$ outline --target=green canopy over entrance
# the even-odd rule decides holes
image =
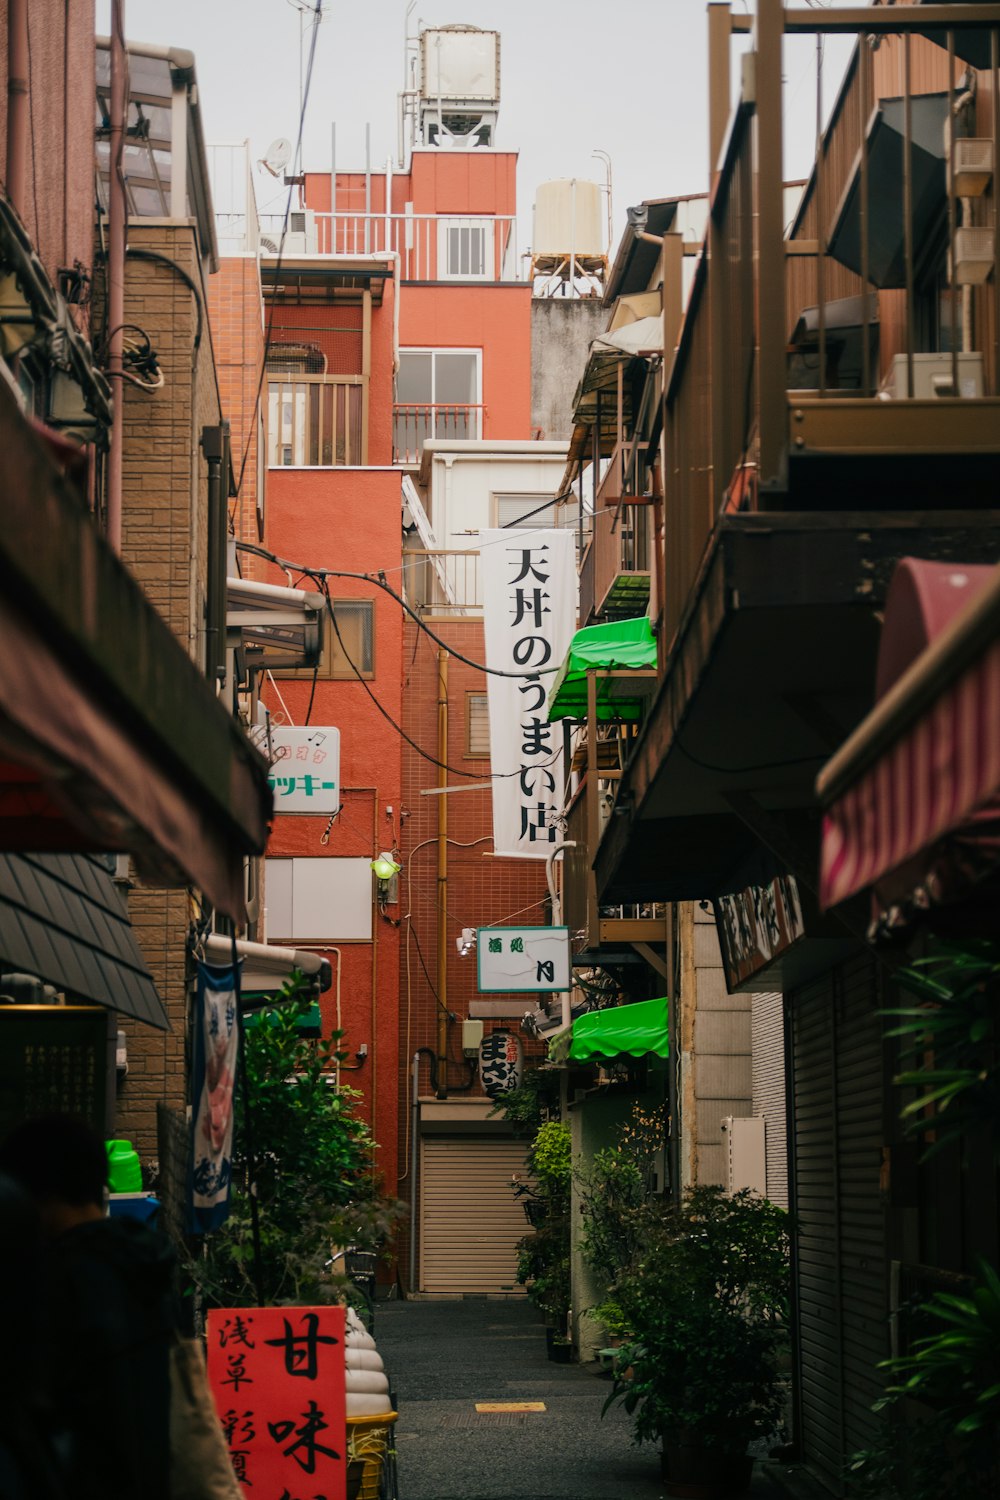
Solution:
[[[566,658],[549,694],[548,715],[550,721],[565,718],[585,718],[587,711],[587,669],[612,670],[655,670],[657,663],[657,648],[648,616],[634,618],[586,627],[577,631],[572,640]],[[599,678],[597,682],[597,716],[599,720],[621,719],[634,720],[640,718],[642,694],[637,694],[626,679]]]
[[[571,1030],[552,1039],[549,1057],[554,1061],[572,1061],[585,1062],[594,1059],[607,1059],[626,1055],[636,1058],[651,1056],[667,1059],[669,1055],[668,1040],[668,998],[662,997],[585,1014],[574,1021]]]

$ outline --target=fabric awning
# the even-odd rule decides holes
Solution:
[[[4,498],[4,524],[0,532],[0,784],[0,848],[9,851],[130,852],[142,877],[160,885],[195,885],[218,910],[240,921],[244,915],[243,858],[265,848],[271,805],[266,764],[127,569],[101,538],[90,515],[25,421],[9,388],[0,384],[0,491]]]
[[[880,908],[907,901],[924,908],[949,902],[1000,863],[996,835],[1000,810],[1000,571],[902,560],[887,597],[880,665],[884,697],[820,774],[816,790],[825,807],[821,862],[821,904],[826,909],[873,885]],[[895,619],[900,612],[922,611],[931,643],[900,673],[906,661]]]
[[[140,951],[129,920],[125,897],[99,859],[85,855],[42,854],[16,855],[0,855],[0,970],[30,974],[66,993],[68,999],[95,1003],[163,1030],[170,1027],[151,974]]]
[[[585,718],[587,711],[587,670],[654,670],[657,663],[657,647],[648,616],[634,618],[586,627],[577,631],[573,637],[565,660],[553,683],[548,699],[548,717],[550,721],[566,718]],[[627,679],[600,678],[597,684],[597,715],[600,720],[618,719],[635,720],[641,715],[641,697]]]
[[[562,1053],[571,1061],[584,1062],[594,1059],[610,1059],[623,1056],[668,1058],[668,998],[663,997],[587,1013],[573,1022],[569,1036],[568,1051],[563,1043]],[[555,1038],[552,1047],[562,1038]]]

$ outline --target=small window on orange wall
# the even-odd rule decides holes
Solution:
[[[467,692],[466,697],[466,757],[488,758],[490,751],[488,705],[487,693]]]

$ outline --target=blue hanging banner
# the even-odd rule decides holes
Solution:
[[[191,1189],[189,1230],[200,1235],[218,1228],[228,1216],[231,1179],[234,1123],[234,1094],[238,1068],[239,1036],[239,966],[217,967],[198,962],[193,1032]]]

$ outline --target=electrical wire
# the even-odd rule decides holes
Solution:
[[[829,759],[829,752],[818,752],[811,755],[790,758],[755,764],[738,766],[725,766],[704,760],[695,755],[684,746],[680,739],[675,736],[672,742],[684,757],[700,768],[716,774],[725,775],[737,775],[817,763]]]
[[[313,581],[321,588],[329,578],[341,578],[365,582],[381,589],[396,601],[404,611],[434,642],[458,661],[484,674],[522,681],[530,681],[543,676],[554,675],[562,669],[562,664],[513,671],[489,666],[475,661],[458,651],[429,627],[401,595],[386,582],[383,569],[377,574],[353,572],[324,568],[313,568],[281,558],[269,550],[252,543],[237,541],[237,550],[247,551],[272,563],[287,573],[297,572]]]
[[[277,303],[272,295],[265,331],[265,337],[256,392],[252,408],[253,416],[250,421],[236,485],[236,500],[240,498],[250,450],[256,433],[256,414],[259,409],[266,375]],[[307,111],[314,65],[319,27],[323,17],[323,0],[316,0],[310,45],[302,95],[295,152],[293,163],[300,163],[305,119]],[[275,267],[275,286],[279,283],[286,238],[288,233],[294,184],[290,182],[287,196]]]
[[[392,716],[377,697],[351,656],[340,632],[328,586],[324,577],[320,590],[338,642],[345,659],[362,687],[379,712],[404,741],[426,761],[452,774],[475,780],[484,780],[483,773],[453,766],[424,750],[402,727]],[[487,773],[487,778],[493,780],[507,779],[522,776],[523,767],[514,771]],[[561,748],[549,761],[540,763],[531,769],[547,769],[557,761],[561,752]]]

